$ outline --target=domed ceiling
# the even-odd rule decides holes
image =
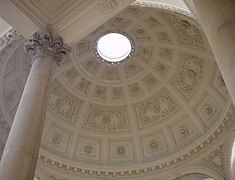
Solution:
[[[136,6],[131,6],[79,42],[73,45],[71,54],[56,70],[50,91],[46,121],[41,145],[40,156],[44,160],[49,158],[52,164],[56,162],[59,167],[63,164],[80,169],[92,169],[96,171],[111,170],[122,173],[127,169],[134,169],[138,171],[143,167],[161,168],[178,162],[196,152],[210,142],[209,136],[213,134],[225,117],[231,103],[224,83],[204,35],[193,18],[175,12],[171,12],[154,8],[144,8]],[[94,52],[94,45],[98,37],[107,32],[113,31],[128,34],[134,41],[134,55],[124,63],[114,65],[99,61]],[[13,115],[15,110],[12,106],[17,106],[18,99],[12,100],[13,105],[8,102],[11,98],[11,89],[17,88],[17,84],[12,82],[19,78],[17,74],[3,81],[4,93],[6,107]],[[25,61],[17,62],[22,69],[29,69],[29,63],[25,63],[31,58],[25,55]],[[23,87],[27,74],[22,72],[19,87]],[[20,45],[11,58],[15,59],[17,55],[22,52],[23,45]],[[15,70],[9,70],[4,72],[6,77]],[[14,63],[10,59],[8,64]]]

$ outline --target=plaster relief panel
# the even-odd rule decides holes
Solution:
[[[177,109],[178,111],[180,107],[174,99],[164,87],[163,89],[162,89],[156,93],[156,95],[149,99],[145,101],[134,105],[135,111],[139,126],[139,128],[142,128],[153,124],[158,123],[163,120],[166,119],[177,112]]]
[[[155,17],[151,16],[149,17],[145,20],[145,22],[150,28],[154,28],[162,26],[161,25],[161,24]]]
[[[119,100],[124,98],[124,94],[123,87],[116,87],[112,88],[112,99],[115,100]]]
[[[140,9],[142,8],[135,7],[131,6],[133,7],[129,7],[124,14],[128,15],[126,16],[134,19],[137,19],[144,14],[144,11]]]
[[[157,35],[158,40],[161,42],[170,43],[171,41],[170,37],[167,32],[161,31],[163,32],[157,32],[156,37]]]
[[[227,99],[229,95],[228,92],[225,82],[221,73],[218,68],[219,67],[216,67],[214,75],[214,78],[212,84],[213,82],[213,87],[225,98]]]
[[[82,78],[77,84],[76,83],[74,88],[78,91],[82,93],[87,95],[91,86],[91,82],[88,80],[84,78]]]
[[[216,102],[212,97],[210,97],[206,94],[200,102],[196,108],[196,112],[200,118],[204,123],[206,127],[207,127],[213,124],[210,123],[213,123],[215,119],[219,118],[220,114],[219,112],[221,112],[221,106],[222,108],[224,104],[222,102],[220,103]]]
[[[193,24],[189,22],[189,21],[176,16],[170,13],[164,13],[164,14],[173,25],[176,30],[177,33],[181,42],[183,43],[192,45],[200,47],[204,47],[204,43],[202,37],[202,36],[198,28]]]
[[[79,139],[76,152],[75,155],[76,160],[77,158],[81,159],[86,160],[100,161],[101,159],[101,141],[97,139],[93,139],[85,137],[79,137]]]
[[[141,137],[141,141],[143,149],[144,154],[144,158],[146,159],[156,157],[160,157],[164,152],[164,154],[168,152],[168,149],[162,132],[158,132],[158,133],[148,135]]]
[[[147,63],[151,60],[153,48],[152,46],[140,46],[138,47],[137,56],[139,57],[144,61],[142,62],[146,62]]]
[[[82,103],[82,101],[75,98],[64,91],[56,80],[52,83],[51,87],[48,104],[50,110],[52,111],[64,120],[70,122],[70,123],[74,123],[76,115],[79,110]]]
[[[98,60],[94,58],[90,58],[92,59],[87,59],[82,62],[81,63],[81,64],[85,70],[93,76],[95,76],[95,73],[96,75],[98,69],[100,65]]]
[[[193,94],[199,86],[203,78],[204,73],[206,64],[205,59],[200,58],[194,55],[186,54],[182,54],[181,64],[177,73],[174,77],[173,83],[177,88],[184,96],[188,101],[192,96]]]
[[[72,67],[70,68],[63,73],[63,77],[68,81],[71,82],[75,80],[75,77],[76,79],[79,75],[79,74],[76,69],[75,67]]]
[[[207,157],[203,159],[203,162],[207,163],[208,165],[209,163],[209,166],[218,170],[222,170],[220,171],[224,172],[224,160],[225,162],[224,155],[224,147],[225,146],[221,145],[219,147],[207,155]]]
[[[170,66],[164,63],[158,61],[155,65],[154,64],[153,70],[159,74],[159,75],[163,77],[167,76],[168,72],[169,72]]]
[[[65,154],[68,147],[67,148],[71,134],[67,131],[54,125],[52,125],[49,129],[42,143],[44,147],[48,148],[61,153]]]
[[[107,88],[106,87],[97,85],[95,88],[94,92],[93,93],[93,97],[98,98],[104,100],[106,99],[107,93]]]
[[[128,85],[128,86],[130,94],[130,96],[134,97],[135,96],[142,94],[143,92],[139,84],[140,83],[135,83]]]
[[[22,93],[22,89],[20,88],[20,84],[17,79],[13,79],[12,82],[8,82],[7,84],[4,83],[3,93],[6,104],[6,105],[8,112],[9,113],[10,113],[15,110],[16,107],[17,109],[17,106],[20,100]]]
[[[185,115],[180,118],[179,118],[174,121],[175,123],[170,126],[170,129],[174,138],[175,142],[177,146],[180,146],[188,142],[192,141],[192,139],[196,137],[198,134],[198,133],[195,127],[192,123],[190,119],[187,115]]]
[[[123,17],[116,17],[114,18],[110,21],[109,22],[112,27],[116,28],[120,28],[124,29],[125,28],[129,26],[127,25],[130,25],[132,23],[131,20],[127,19]]]
[[[15,59],[22,58],[26,55],[24,55],[24,50],[22,46],[21,46],[16,50],[17,52],[17,54],[15,54],[8,60],[7,61],[4,73],[4,77],[2,78],[6,79],[18,71],[19,71],[18,67],[16,66],[18,66],[18,62],[16,61],[15,60]]]
[[[159,50],[159,57],[163,60],[165,60],[171,62],[173,57],[173,49],[172,48],[168,48],[160,47]]]
[[[110,150],[109,155],[109,159],[110,163],[118,163],[127,162],[131,162],[135,161],[134,151],[133,146],[133,144],[131,140],[130,141],[124,140],[126,141],[119,140],[121,141],[115,140],[110,140],[109,143],[109,148]]]
[[[146,30],[146,29],[142,27],[140,25],[135,27],[134,27],[132,32],[134,36],[137,40],[138,41],[151,41],[151,37],[150,36]]]
[[[120,80],[119,75],[117,69],[118,68],[105,67],[105,68],[102,75],[102,79],[107,80],[115,81]]]
[[[126,74],[126,77],[129,78],[130,78],[143,71],[143,68],[136,63],[137,62],[132,61],[130,62],[125,64],[124,66]]]
[[[147,74],[143,79],[143,83],[146,85],[147,89],[151,89],[156,86],[159,82],[153,75],[149,74]]]
[[[127,107],[125,106],[114,106],[116,107],[105,106],[89,105],[88,110],[86,115],[85,120],[83,124],[83,127],[86,128],[93,130],[102,131],[129,131],[129,127],[127,111]]]
[[[89,52],[90,48],[90,42],[88,41],[82,40],[84,41],[81,41],[75,44],[76,57],[77,55],[78,57],[85,54],[85,53]]]

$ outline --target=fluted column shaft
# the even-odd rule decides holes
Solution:
[[[0,180],[33,180],[40,144],[43,128],[47,106],[48,95],[48,91],[53,73],[53,68],[54,70],[56,60],[60,55],[60,53],[66,54],[67,52],[61,47],[62,43],[55,42],[50,34],[46,33],[41,34],[35,34],[35,38],[31,40],[29,44],[26,45],[26,50],[36,55],[34,58],[32,68],[29,74],[20,103],[18,107],[8,139],[3,153],[0,165]]]
[[[210,45],[215,56],[216,60],[225,82],[228,90],[232,99],[235,105],[235,44],[235,0],[185,0],[185,1],[189,7],[197,17],[205,32],[208,39]]]

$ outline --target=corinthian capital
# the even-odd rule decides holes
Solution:
[[[62,38],[54,33],[52,31],[50,28],[48,28],[43,32],[36,32],[30,40],[25,43],[25,51],[27,54],[34,55],[47,55],[52,56],[56,63],[59,64],[60,64],[61,60],[64,56],[69,54],[71,50],[71,48],[65,44],[63,42]]]

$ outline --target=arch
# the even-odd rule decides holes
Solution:
[[[225,160],[224,158],[225,164],[225,169],[226,179],[231,180],[235,179],[235,124],[234,124],[231,129],[231,130],[230,134],[229,132],[226,139],[225,156],[224,154]]]
[[[215,171],[205,166],[195,165],[196,166],[192,166],[184,167],[179,169],[174,173],[170,174],[167,179],[172,180],[176,178],[181,175],[194,174],[203,174],[208,176],[216,180],[225,180],[225,179],[222,175]]]

